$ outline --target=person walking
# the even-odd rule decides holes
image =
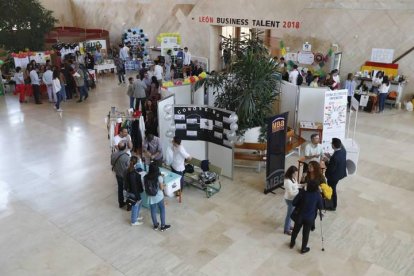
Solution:
[[[292,203],[295,208],[294,215],[295,213],[295,219],[294,217],[295,224],[292,232],[290,244],[290,248],[294,247],[297,236],[303,226],[302,235],[302,240],[301,253],[303,254],[308,252],[311,250],[308,246],[309,234],[317,216],[317,211],[322,209],[323,206],[322,199],[319,189],[319,184],[315,181],[310,181],[306,186],[305,190],[301,190],[298,194],[294,199]]]
[[[337,205],[337,193],[336,188],[339,181],[340,180],[347,176],[346,167],[346,151],[342,144],[341,140],[338,138],[332,138],[332,147],[334,151],[333,155],[327,154],[326,155],[329,160],[327,162],[327,166],[326,170],[325,175],[327,179],[327,184],[332,188],[333,192],[332,194],[333,208],[327,210],[336,211]]]
[[[54,94],[54,98],[56,98],[55,109],[56,107],[57,112],[61,112],[64,111],[60,108],[60,104],[62,100],[62,94],[61,94],[63,83],[62,85],[59,78],[60,74],[59,71],[57,69],[53,71],[52,82],[52,93]]]
[[[135,99],[135,110],[139,110],[139,107],[141,103],[141,110],[144,117],[145,115],[145,108],[146,92],[147,86],[144,81],[144,76],[145,75],[141,74],[138,76],[137,74],[137,78],[134,83],[134,96],[133,96]]]
[[[119,84],[118,82],[118,86],[119,85],[123,83],[125,83],[125,68],[124,61],[116,54],[114,58],[114,63],[116,67]]]
[[[129,98],[130,102],[130,108],[133,109],[134,109],[134,100],[135,102],[134,93],[134,84],[133,77],[129,77],[128,80],[129,83],[127,89],[127,94]]]
[[[124,188],[128,193],[132,193],[134,196],[136,201],[131,207],[131,226],[143,225],[143,217],[140,217],[139,214],[142,203],[141,194],[144,190],[143,191],[143,186],[141,180],[141,175],[135,170],[135,166],[138,162],[138,159],[135,155],[130,158],[129,166],[125,172],[124,179]]]
[[[153,229],[158,231],[158,229],[162,232],[169,229],[172,226],[165,223],[165,209],[163,189],[164,189],[164,182],[163,178],[160,173],[159,168],[155,162],[152,162],[149,166],[148,173],[144,177],[144,184],[148,195],[147,188],[148,185],[158,185],[158,190],[155,196],[148,196],[149,204],[150,204],[151,216],[153,224]],[[159,209],[160,213],[161,227],[157,220],[157,208]]]
[[[118,200],[119,208],[123,208],[126,205],[124,201],[123,188],[124,190],[124,179],[123,179],[125,171],[128,168],[130,159],[129,155],[126,153],[125,148],[126,150],[126,145],[125,141],[121,141],[118,145],[118,151],[113,152],[111,156],[111,161],[112,169],[115,173],[118,186]]]
[[[294,208],[292,204],[293,200],[299,192],[299,185],[297,180],[298,174],[298,170],[296,166],[290,166],[286,172],[285,174],[284,183],[284,188],[285,190],[284,197],[287,207],[287,211],[285,219],[284,228],[284,234],[289,235],[293,234],[292,233],[291,228],[291,215],[293,211]]]

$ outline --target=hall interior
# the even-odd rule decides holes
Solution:
[[[327,212],[322,222],[325,252],[321,251],[321,226],[319,220],[310,238],[311,253],[302,256],[296,249],[288,249],[289,237],[283,234],[283,224],[286,208],[281,188],[273,194],[263,194],[265,171],[259,174],[252,169],[236,168],[233,180],[222,177],[222,191],[208,199],[198,190],[190,187],[184,190],[182,204],[173,198],[167,200],[167,221],[173,226],[169,232],[152,231],[149,210],[143,209],[144,225],[131,228],[129,221],[130,213],[118,208],[116,181],[109,164],[110,150],[104,118],[112,106],[127,109],[129,100],[124,86],[118,86],[116,76],[107,74],[99,79],[96,89],[91,91],[88,100],[82,103],[68,102],[63,104],[64,113],[56,113],[51,105],[19,104],[18,98],[10,94],[0,98],[1,157],[0,164],[0,275],[78,275],[330,275],[414,275],[414,208],[411,202],[414,195],[411,146],[414,136],[413,113],[387,108],[384,114],[360,113],[355,139],[361,147],[357,175],[345,178],[339,185],[339,202],[337,212]],[[293,154],[287,158],[287,165],[296,164],[298,156]]]

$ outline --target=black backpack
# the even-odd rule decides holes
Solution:
[[[297,85],[301,85],[303,82],[303,77],[299,71],[299,73],[297,79]]]
[[[157,176],[155,179],[148,179],[148,178],[146,175],[144,178],[144,183],[145,191],[148,196],[154,196],[157,194],[159,185],[158,178]]]

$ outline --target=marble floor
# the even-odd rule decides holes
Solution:
[[[172,224],[172,229],[164,233],[152,231],[148,209],[143,211],[145,225],[130,227],[129,213],[118,208],[115,178],[110,169],[108,140],[104,118],[111,106],[127,108],[126,86],[118,86],[114,75],[99,78],[98,86],[85,103],[68,102],[63,104],[63,114],[56,113],[51,105],[19,104],[17,97],[9,94],[0,98],[0,275],[273,275],[414,275],[414,176],[413,169],[414,113],[387,109],[384,114],[360,113],[356,138],[361,148],[357,175],[349,177],[340,182],[338,211],[326,214],[323,224],[325,252],[321,251],[320,221],[310,238],[311,253],[300,255],[297,248],[292,250],[288,247],[288,237],[282,233],[285,208],[282,191],[277,189],[276,194],[263,195],[264,172],[259,174],[251,169],[236,168],[234,181],[222,178],[223,190],[207,200],[200,191],[190,188],[185,191],[182,205],[172,198],[167,201],[167,221]],[[286,160],[288,165],[296,163],[297,156],[293,155]]]

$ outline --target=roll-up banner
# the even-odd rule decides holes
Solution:
[[[285,154],[286,138],[287,126],[288,112],[268,118],[267,137],[267,151],[266,174],[266,185],[264,191],[265,194],[271,192],[277,188],[282,187],[284,182],[285,160]]]

